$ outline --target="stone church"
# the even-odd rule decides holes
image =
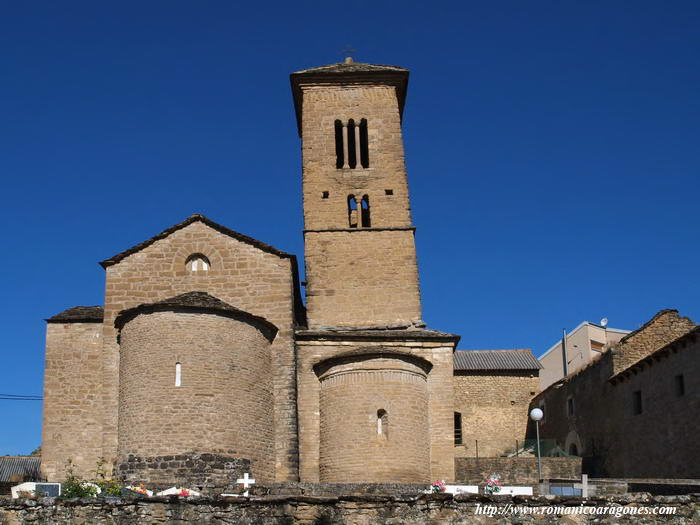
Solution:
[[[483,435],[511,440],[525,437],[528,404],[537,390],[539,364],[528,350],[455,352],[459,336],[426,328],[422,319],[415,246],[401,128],[409,72],[401,67],[354,63],[350,58],[341,63],[299,71],[290,76],[301,144],[306,283],[300,283],[296,257],[196,214],[139,244],[100,262],[106,273],[104,306],[73,307],[47,320],[42,463],[43,475],[50,480],[62,479],[69,458],[79,473],[88,473],[102,457],[115,476],[135,482],[225,487],[246,471],[260,482],[428,482],[435,479],[455,480],[455,463],[463,437]]]

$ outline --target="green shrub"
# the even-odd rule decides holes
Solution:
[[[94,497],[97,495],[97,491],[96,487],[88,485],[85,481],[80,479],[75,473],[73,463],[71,459],[69,459],[66,468],[66,479],[62,484],[61,496],[68,498],[78,498]]]

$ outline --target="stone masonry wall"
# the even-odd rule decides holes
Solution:
[[[390,231],[357,230],[342,232],[305,232],[305,256],[307,272],[307,302],[310,327],[341,326],[402,326],[420,322],[421,312],[414,238],[413,231]]]
[[[329,326],[366,326],[407,325],[420,322],[421,314],[417,266],[398,102],[395,87],[378,85],[303,85],[302,148],[308,321],[310,328]],[[336,164],[335,122],[364,119],[368,120],[369,168],[338,169]],[[358,202],[365,194],[368,198],[371,227],[363,230],[361,220],[356,228],[351,228],[348,216],[348,198],[352,194]]]
[[[456,371],[453,379],[455,402],[455,412],[462,413],[462,445],[455,445],[455,457],[473,457],[477,455],[478,446],[478,457],[491,457],[515,451],[517,441],[521,447],[527,432],[529,404],[539,388],[539,378],[530,371],[476,371],[472,372]]]
[[[543,439],[555,439],[568,448],[574,442],[580,455],[584,456],[584,472],[599,477],[632,478],[700,478],[700,462],[694,459],[700,457],[700,442],[697,438],[700,433],[700,368],[700,340],[691,334],[636,366],[627,374],[617,377],[612,383],[614,354],[609,351],[598,360],[560,384],[558,388],[551,387],[533,399],[532,406],[542,406],[545,414],[540,426],[540,432]],[[677,391],[677,376],[683,376],[684,392],[681,396]],[[641,395],[641,414],[635,411],[635,392]],[[574,399],[574,415],[568,413],[567,400]]]
[[[281,480],[296,479],[298,459],[297,452],[295,370],[293,336],[294,314],[292,260],[268,252],[219,232],[201,222],[196,221],[107,268],[105,301],[104,348],[102,368],[104,391],[102,399],[104,428],[103,449],[106,459],[116,459],[119,368],[119,348],[117,344],[114,320],[119,311],[141,304],[153,302],[194,290],[206,292],[240,309],[265,318],[280,329],[272,347],[273,365],[276,479]],[[188,272],[185,265],[187,257],[194,253],[203,253],[212,265],[208,272]]]
[[[252,474],[262,481],[274,481],[274,446],[272,373],[270,343],[257,327],[245,321],[221,314],[192,311],[157,311],[138,315],[126,323],[121,332],[119,437],[118,464],[128,463],[131,457],[141,458],[196,453],[210,453],[246,459],[251,462]],[[150,481],[154,475],[162,479],[163,469],[158,467],[155,472],[142,471],[135,474],[140,477],[129,481]],[[181,363],[181,386],[175,386],[175,363]]]
[[[304,227],[308,230],[349,228],[347,198],[351,193],[361,198],[365,193],[369,196],[372,227],[412,227],[398,99],[394,87],[381,85],[330,85],[316,86],[303,86],[302,150],[304,207]],[[351,119],[367,119],[369,144],[369,168],[341,169],[336,168],[335,120],[346,122]],[[386,189],[393,191],[393,195],[386,195]],[[323,191],[328,191],[328,198],[323,198]]]
[[[432,364],[427,381],[427,415],[430,449],[430,478],[452,480],[454,476],[454,457],[453,434],[452,347],[443,343],[411,341],[305,341],[298,341],[298,376],[300,443],[300,477],[302,482],[318,482],[320,478],[321,408],[321,383],[313,368],[315,364],[338,355],[359,349],[376,349],[385,355],[393,351],[411,354],[426,360]],[[365,413],[368,418],[372,416],[376,423],[377,406],[364,396],[352,394],[344,398],[345,410],[350,414]],[[389,384],[377,392],[389,399],[407,396],[405,383]],[[375,475],[379,475],[378,469],[391,466],[380,463],[373,466]],[[413,403],[419,405],[424,402],[418,391]],[[418,436],[425,429],[415,428]],[[389,468],[382,477],[387,480]],[[391,431],[392,420],[390,415],[389,426]],[[353,445],[349,439],[346,446]],[[376,434],[370,438],[376,440]]]
[[[272,496],[248,499],[225,498],[217,499],[202,498],[182,500],[177,498],[82,500],[57,501],[51,497],[37,501],[0,499],[0,525],[151,525],[155,523],[166,525],[189,523],[220,525],[236,523],[243,525],[365,525],[373,524],[402,525],[462,525],[466,523],[477,523],[483,525],[502,525],[536,523],[541,525],[610,523],[635,524],[642,518],[647,525],[667,523],[690,525],[700,521],[700,496],[664,496],[652,497],[642,494],[632,497],[590,499],[585,504],[578,498],[561,499],[540,497],[530,498],[490,497],[463,495],[408,495],[402,496],[362,495],[328,496]],[[605,517],[591,513],[604,507],[612,514]],[[631,515],[641,507],[647,509],[646,516]],[[527,510],[527,514],[515,513],[514,507]],[[583,513],[582,507],[590,509]]]
[[[321,378],[320,419],[320,482],[430,482],[430,454],[427,375],[419,367],[400,358],[383,357],[366,359],[340,364],[327,371]],[[384,412],[383,418],[378,422],[380,411]]]
[[[96,468],[96,463],[102,454],[101,439],[101,377],[102,323],[47,323],[44,387],[44,402],[42,437],[42,474],[51,481],[63,479],[68,458],[73,461],[76,473],[83,475]]]
[[[161,456],[145,457],[130,456],[117,465],[117,474],[120,479],[137,486],[142,483],[151,489],[162,490],[175,486],[190,488],[207,493],[220,493],[226,491],[239,490],[236,480],[242,477],[244,473],[251,472],[251,465],[249,460],[225,455],[201,453],[192,453]]]
[[[613,373],[618,373],[627,368],[649,354],[683,335],[696,326],[690,318],[680,316],[676,310],[663,310],[657,314],[641,328],[629,334],[620,341],[613,349],[615,356]]]
[[[458,482],[466,484],[483,484],[492,474],[497,473],[504,484],[521,485],[535,484],[539,483],[537,457],[503,458],[483,458],[461,457],[455,459],[455,477]],[[581,458],[577,457],[569,458],[558,458],[542,457],[542,475],[544,479],[581,480]]]

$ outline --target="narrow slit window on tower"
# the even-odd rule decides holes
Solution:
[[[379,409],[377,412],[377,435],[384,438],[388,438],[388,415],[387,411],[383,409]]]
[[[177,362],[175,366],[175,386],[180,388],[181,384],[181,363]]]
[[[343,133],[343,125],[340,120],[336,120],[334,126],[335,124],[335,139],[336,161],[336,168],[339,169],[343,168],[344,162]]]
[[[348,219],[350,228],[357,228],[358,224],[358,220],[357,216],[358,212],[357,207],[357,203],[356,199],[354,195],[348,195]]]
[[[633,391],[633,415],[637,415],[641,414],[643,410],[642,399],[642,391]]]
[[[462,445],[463,441],[462,440],[462,414],[458,412],[454,412],[454,445]]]
[[[359,164],[357,156],[357,140],[356,142],[357,134],[356,125],[354,119],[349,119],[347,127],[347,137],[348,165],[351,169],[355,169]]]
[[[676,375],[674,379],[675,389],[675,393],[676,397],[681,397],[685,395],[684,375],[680,374],[681,375]]]
[[[371,227],[370,210],[369,199],[368,195],[363,195],[361,202],[361,219],[362,227]]]
[[[359,127],[360,149],[360,163],[363,168],[369,168],[369,157],[368,138],[368,134],[367,119],[361,119]]]
[[[195,272],[207,272],[210,268],[210,263],[207,257],[201,254],[193,254],[188,257],[186,263],[186,267],[188,271]]]

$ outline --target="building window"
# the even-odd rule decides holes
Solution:
[[[568,416],[573,416],[575,412],[574,399],[570,396],[567,400],[567,412]]]
[[[681,397],[685,395],[684,375],[680,374],[681,375],[676,375],[674,379],[675,390],[675,394],[677,397]]]
[[[454,445],[462,445],[463,441],[462,440],[462,415],[458,412],[454,412]]]
[[[368,136],[367,121],[366,119],[361,119],[359,127],[360,127],[359,131],[360,149],[359,147],[360,155],[360,163],[363,168],[368,168],[369,166]]]
[[[386,439],[388,438],[388,413],[383,409],[379,409],[377,412],[377,435]]]
[[[362,227],[371,227],[370,210],[369,199],[368,195],[363,195],[361,202],[361,219]]]
[[[207,272],[210,268],[210,263],[207,257],[201,254],[194,254],[187,258],[186,265],[187,271],[194,272]]]
[[[175,366],[175,386],[180,388],[181,384],[181,363],[177,362]]]
[[[334,121],[334,127],[336,162],[336,169],[356,169],[369,167],[368,130],[366,119],[355,120],[350,118],[346,123],[339,120]]]
[[[575,443],[571,443],[569,447],[569,454],[572,456],[578,456],[578,449],[576,444]]]
[[[335,120],[335,139],[336,161],[336,168],[340,169],[344,167],[345,162],[343,130],[344,126],[340,120]]]
[[[641,414],[643,410],[642,399],[642,395],[641,391],[636,391],[634,392],[633,393],[633,414],[637,415]]]
[[[597,352],[602,353],[604,349],[604,344],[600,342],[592,340],[590,340],[590,346],[591,350]]]
[[[354,195],[349,195],[347,200],[348,210],[348,220],[350,228],[357,228],[358,224],[358,216],[357,203],[356,199]]]

